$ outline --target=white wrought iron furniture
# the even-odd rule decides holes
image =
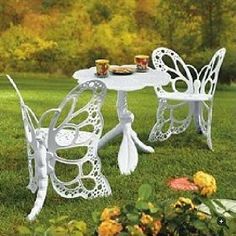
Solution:
[[[167,48],[162,47],[154,50],[152,54],[152,58],[153,64],[156,70],[166,72],[171,75],[171,91],[167,91],[167,89],[162,87],[155,88],[156,93],[159,100],[159,106],[157,112],[157,120],[149,136],[149,141],[163,141],[169,138],[173,134],[178,134],[183,132],[187,129],[191,122],[192,118],[194,118],[195,124],[198,132],[206,136],[208,146],[212,151],[211,129],[213,100],[219,73],[224,57],[226,50],[223,48],[217,51],[212,58],[209,64],[203,67],[199,72],[191,65],[186,64],[177,53]],[[188,105],[188,114],[186,118],[182,120],[176,118],[175,113],[177,109],[181,109],[184,105]],[[182,101],[177,104],[171,104],[171,101]],[[182,83],[180,88],[176,85],[180,82]],[[167,126],[168,127],[164,132],[163,128]]]
[[[123,138],[121,144],[118,155],[118,162],[119,168],[121,173],[127,175],[134,171],[137,165],[138,161],[138,154],[136,146],[141,150],[145,152],[150,153],[154,152],[154,149],[152,147],[148,146],[141,142],[136,133],[132,128],[132,124],[134,120],[134,114],[128,110],[127,97],[127,92],[132,91],[138,90],[142,89],[147,86],[158,87],[163,86],[168,84],[170,80],[170,76],[164,72],[159,72],[151,69],[151,67],[147,73],[136,73],[129,75],[114,75],[110,74],[109,77],[100,79],[95,76],[96,69],[94,67],[77,71],[73,74],[73,78],[77,79],[79,83],[95,79],[103,81],[109,90],[115,90],[118,92],[116,105],[117,109],[117,113],[119,122],[117,126],[116,126],[102,137],[99,143],[98,147],[101,148],[108,142],[119,134],[123,134]],[[128,66],[134,66],[133,64]]]
[[[25,131],[27,146],[29,176],[30,178],[28,187],[34,194],[37,190],[37,197],[33,207],[30,213],[27,217],[30,221],[35,219],[36,215],[40,212],[45,200],[48,186],[48,175],[50,176],[53,187],[57,193],[63,197],[68,198],[82,197],[88,199],[111,194],[111,190],[108,182],[105,177],[101,174],[101,165],[100,160],[97,154],[97,145],[103,129],[103,118],[100,112],[101,106],[106,93],[106,88],[103,82],[97,81],[88,81],[77,86],[69,92],[58,108],[48,110],[38,119],[30,108],[25,104],[21,95],[16,85],[9,75],[6,76],[16,91],[19,98]],[[78,170],[73,179],[66,182],[58,178],[56,171],[56,166],[59,162],[63,167],[70,166],[74,166]],[[59,151],[65,149],[70,149],[76,147],[87,147],[87,151],[85,155],[77,159],[70,159],[60,156]],[[79,97],[89,92],[93,95],[87,104],[79,108],[79,103],[83,99]],[[44,120],[51,114],[49,127],[43,127]],[[84,165],[90,164],[91,168],[89,173],[84,173]],[[88,187],[84,184],[87,179],[93,184]],[[86,113],[86,118],[79,118]],[[90,126],[90,132],[86,131]]]

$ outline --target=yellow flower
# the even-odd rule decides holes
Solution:
[[[161,223],[158,219],[157,221],[154,221],[153,224],[152,228],[153,236],[157,235],[160,231],[161,229]]]
[[[131,234],[133,236],[137,236],[144,235],[142,228],[138,225],[134,225],[132,229]]]
[[[153,209],[154,207],[154,205],[150,202],[148,202],[148,205],[149,209]]]
[[[149,224],[153,222],[153,218],[149,215],[142,213],[142,218],[141,216],[140,222],[144,225],[145,225]]]
[[[120,208],[116,207],[112,207],[114,208],[105,208],[102,213],[101,215],[101,219],[102,221],[111,219],[112,218],[120,215]]]
[[[101,236],[115,236],[119,233],[120,233],[123,228],[122,229],[122,225],[114,220],[105,220],[107,221],[103,221],[98,228],[98,235]]]
[[[202,212],[197,212],[197,215],[200,220],[205,220],[207,218],[207,214],[206,214]]]
[[[209,197],[210,196],[214,193],[215,193],[217,188],[216,186],[216,182],[214,177],[213,176],[203,172],[204,171],[199,171],[193,176],[193,180],[195,184],[199,187],[201,195]]]
[[[179,197],[178,201],[174,204],[175,209],[176,208],[179,208],[189,205],[189,207],[192,211],[195,207],[194,204],[193,204],[191,199],[182,197]]]

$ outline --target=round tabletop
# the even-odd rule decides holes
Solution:
[[[78,80],[79,84],[90,80],[95,80],[93,79],[99,80],[105,83],[107,89],[119,91],[133,91],[141,89],[148,86],[151,87],[158,87],[167,85],[170,81],[170,76],[168,73],[160,71],[152,70],[154,69],[149,68],[147,72],[134,72],[133,74],[127,75],[115,75],[111,73],[110,73],[108,77],[104,78],[99,78],[95,75],[96,71],[96,67],[91,67],[91,68],[79,70],[74,73],[73,76],[74,79]],[[135,67],[135,65],[128,65],[130,66]]]

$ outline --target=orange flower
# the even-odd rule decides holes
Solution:
[[[120,215],[120,208],[116,207],[112,207],[114,208],[105,208],[102,213],[101,215],[101,219],[102,221],[111,219],[112,218]]]
[[[119,233],[120,233],[123,228],[122,225],[114,220],[105,220],[107,221],[103,221],[98,228],[98,235],[101,236],[115,236]]]
[[[153,222],[153,225],[151,229],[152,229],[153,235],[154,236],[158,234],[160,232],[161,228],[161,224],[160,220],[157,220]]]
[[[141,216],[140,222],[144,225],[145,225],[149,224],[153,222],[153,218],[149,215],[142,213],[142,218]]]

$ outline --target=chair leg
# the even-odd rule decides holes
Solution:
[[[39,140],[37,144],[38,148],[36,152],[35,153],[35,167],[36,165],[35,173],[38,181],[37,182],[38,187],[37,196],[33,207],[30,213],[27,217],[28,220],[31,221],[35,220],[36,216],[38,215],[42,208],[46,197],[48,184],[47,162],[46,160],[47,156],[47,152],[45,147],[43,143],[43,141]]]
[[[35,193],[37,191],[38,187],[37,179],[36,178],[34,168],[35,170],[35,166],[33,166],[33,159],[35,162],[35,156],[29,143],[27,143],[28,162],[29,179],[29,184],[28,182],[27,188],[33,193]]]
[[[207,144],[210,150],[213,150],[211,135],[211,131],[212,115],[213,102],[211,100],[209,106],[206,102],[202,102],[201,104],[200,119],[200,124],[202,131],[204,135],[207,139]],[[205,121],[204,114],[204,109],[208,110],[207,111],[207,118]]]
[[[200,114],[201,102],[197,101],[193,101],[195,102],[192,102],[193,113],[194,121],[197,133],[201,134],[203,133],[202,130],[200,122],[200,118],[201,120]]]
[[[212,117],[212,113],[213,103],[211,102],[208,113],[208,117],[207,128],[207,142],[209,149],[213,151],[212,141],[211,136],[211,129]]]

